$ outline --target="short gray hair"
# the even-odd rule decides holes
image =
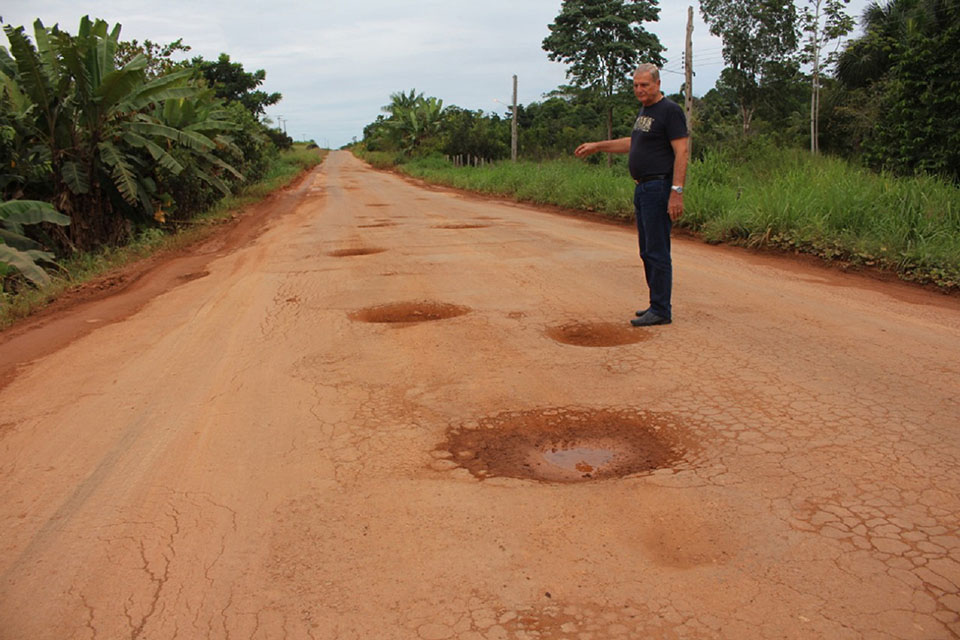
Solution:
[[[637,68],[634,75],[641,73],[649,73],[654,81],[660,81],[660,71],[656,64],[648,63],[641,63]]]

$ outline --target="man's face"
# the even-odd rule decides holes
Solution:
[[[660,95],[660,80],[654,80],[651,73],[647,72],[639,72],[634,75],[633,84],[635,96],[645,106],[649,106],[655,103],[658,99]]]

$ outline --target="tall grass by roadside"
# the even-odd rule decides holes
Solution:
[[[188,228],[149,228],[141,231],[130,244],[117,247],[106,247],[94,252],[81,253],[60,263],[60,272],[51,272],[51,284],[43,289],[25,288],[14,294],[0,293],[0,330],[40,309],[70,289],[100,276],[111,270],[162,251],[183,248],[208,236],[218,224],[230,218],[234,211],[259,201],[274,191],[287,185],[302,172],[320,163],[327,154],[300,144],[278,154],[272,162],[263,179],[217,202],[213,207],[192,219]]]
[[[755,247],[772,247],[814,254],[829,259],[893,270],[903,279],[935,284],[945,289],[960,289],[960,188],[933,177],[899,178],[876,174],[836,158],[813,156],[801,150],[784,150],[765,145],[757,145],[737,152],[711,153],[690,165],[685,192],[685,214],[677,225],[699,232],[706,241],[732,243]],[[414,160],[397,166],[400,171],[432,182],[527,201],[597,212],[614,218],[629,219],[633,216],[632,195],[634,186],[622,165],[613,169],[572,159],[538,163],[505,161],[493,165],[455,168],[441,157]],[[391,154],[386,154],[377,164],[388,166]]]

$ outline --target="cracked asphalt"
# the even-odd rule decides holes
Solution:
[[[345,152],[335,152],[289,195],[274,202],[261,236],[232,250],[213,251],[205,265],[123,315],[111,316],[110,298],[62,312],[87,329],[61,348],[24,360],[0,394],[0,639],[241,638],[476,640],[651,638],[939,639],[960,637],[960,302],[922,289],[680,238],[675,240],[674,325],[644,329],[639,341],[600,339],[644,304],[645,292],[632,229],[423,186],[369,168]],[[479,478],[441,445],[468,429],[487,429],[490,436],[513,415],[564,415],[658,415],[687,444],[678,463],[619,477],[560,483],[494,473]],[[459,315],[391,323],[363,321],[392,303],[407,310],[456,308]],[[11,356],[17,341],[59,325],[49,319],[0,344],[0,360]],[[554,339],[571,325],[594,342],[587,346]],[[148,285],[137,283],[113,296],[114,303]],[[573,426],[589,441],[592,425],[584,419]]]

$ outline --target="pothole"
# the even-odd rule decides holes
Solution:
[[[481,480],[493,477],[509,477],[547,482],[574,483],[651,473],[659,469],[679,470],[690,467],[687,457],[696,448],[694,441],[672,415],[648,412],[634,409],[588,409],[567,407],[503,413],[482,419],[475,424],[451,428],[437,450],[449,453],[451,461]]]
[[[392,222],[380,222],[376,223],[358,225],[358,228],[372,228],[389,227],[396,226],[396,223]]]
[[[209,275],[209,271],[199,271],[185,274],[178,276],[178,279],[182,281],[190,281],[198,279],[205,277]]]
[[[438,229],[470,229],[485,228],[491,226],[487,224],[469,223],[452,223],[450,224],[435,225],[431,228]]]
[[[327,255],[333,257],[346,257],[368,255],[380,253],[387,250],[380,248],[354,248],[352,249],[348,249],[336,250],[328,253]]]
[[[636,343],[648,340],[652,335],[648,332],[636,329],[626,323],[603,323],[571,322],[563,325],[548,328],[545,333],[549,337],[555,341],[570,345],[592,347],[608,347]]]
[[[373,323],[415,323],[453,318],[467,313],[471,310],[467,307],[447,303],[427,301],[415,301],[386,304],[367,308],[348,314],[352,320]]]

